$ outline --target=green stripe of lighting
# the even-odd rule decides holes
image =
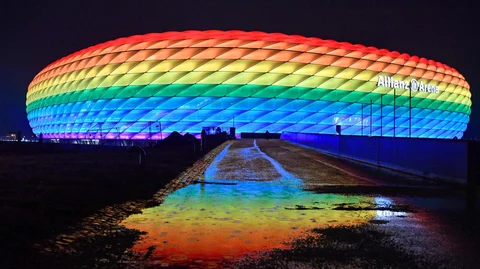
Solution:
[[[342,102],[372,104],[394,105],[393,95],[389,94],[381,94],[370,92],[363,92],[314,88],[274,86],[253,85],[209,84],[157,84],[155,85],[118,87],[99,88],[61,94],[48,97],[37,100],[31,103],[27,107],[27,113],[35,109],[55,105],[93,100],[126,99],[124,98],[141,97],[146,98],[154,96],[163,97],[195,97],[199,96],[210,97],[244,97],[294,99],[329,101],[333,102],[338,101]],[[411,106],[415,108],[427,108],[437,110],[453,111],[470,115],[471,111],[470,106],[459,103],[429,99],[425,98],[412,97],[411,102]],[[395,105],[400,106],[409,107],[410,97],[406,96],[396,96]]]

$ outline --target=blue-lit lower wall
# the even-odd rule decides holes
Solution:
[[[395,106],[390,105],[366,104],[336,101],[283,99],[279,98],[207,97],[209,96],[185,97],[124,98],[105,100],[79,101],[45,106],[28,112],[28,118],[35,134],[42,133],[44,138],[56,138],[79,139],[87,138],[118,139],[141,139],[151,138],[157,140],[175,131],[181,133],[200,134],[203,127],[218,127],[228,131],[233,125],[239,133],[265,133],[267,129],[271,133],[293,132],[331,134],[336,134],[336,125],[341,125],[342,135],[414,137],[431,138],[461,138],[469,120],[469,115],[455,110],[443,110],[424,108],[412,108],[411,113],[408,107],[402,106]]]
[[[454,140],[430,139],[379,137],[371,137],[335,135],[312,134],[294,133],[286,132],[282,134],[281,139],[304,145],[337,155],[369,163],[380,166],[398,170],[432,178],[465,184],[467,180],[468,156],[468,141]]]

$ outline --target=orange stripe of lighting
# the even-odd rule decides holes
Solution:
[[[70,61],[80,55],[89,55],[89,53],[98,53],[107,47],[144,42],[151,42],[167,40],[200,39],[213,39],[222,40],[229,39],[252,40],[271,41],[276,42],[284,40],[290,43],[296,43],[317,46],[321,46],[333,48],[350,49],[355,48],[362,51],[394,57],[399,57],[399,52],[390,52],[384,49],[380,50],[374,47],[367,47],[360,45],[353,45],[347,42],[338,42],[331,40],[324,40],[317,38],[308,38],[301,36],[291,36],[283,34],[271,34],[259,32],[227,31],[218,31],[213,30],[209,31],[197,31],[175,32],[170,32],[155,34],[149,34],[141,36],[133,36],[110,41],[90,47],[67,56],[47,66],[41,73],[57,67]],[[421,62],[429,63],[434,66],[440,64],[443,68],[459,73],[455,69],[443,64],[422,58]],[[420,61],[417,56],[410,56],[413,61]]]

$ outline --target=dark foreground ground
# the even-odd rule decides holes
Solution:
[[[121,225],[144,233],[131,249],[118,259],[117,266],[123,265],[127,268],[170,268],[477,268],[480,261],[477,251],[480,247],[479,210],[467,210],[465,206],[465,189],[461,186],[433,181],[389,170],[380,169],[326,155],[312,149],[302,147],[280,140],[243,139],[235,141],[222,151],[205,172],[205,181],[187,186],[169,195],[164,203],[128,217]]]
[[[479,258],[477,252],[480,246],[479,212],[465,209],[464,187],[441,183],[336,158],[280,140],[243,139],[222,144],[204,157],[194,154],[190,145],[150,150],[147,166],[136,165],[137,156],[122,149],[39,153],[32,154],[24,151],[0,153],[1,244],[0,249],[0,268],[290,268],[478,268]],[[251,232],[265,234],[286,222],[263,218],[271,213],[288,216],[293,210],[301,223],[286,226],[285,234],[294,234],[304,227],[310,227],[280,248],[267,248],[263,251],[250,253],[238,259],[227,258],[210,262],[207,257],[190,261],[182,255],[164,256],[167,251],[181,252],[195,241],[189,233],[193,231],[202,246],[199,251],[224,237],[228,240],[233,236],[246,242],[251,239],[248,230],[258,226]],[[168,246],[168,240],[156,242],[154,237],[165,233],[174,230],[172,240],[180,237],[180,244],[162,251],[163,245]],[[195,224],[192,231],[189,224],[198,220],[203,228],[218,232],[217,236],[200,235]],[[328,202],[333,197],[350,202]],[[252,213],[243,215],[244,208],[250,208]],[[187,214],[179,221],[175,222],[181,214]],[[141,252],[142,242],[148,248]],[[369,220],[352,224],[357,219]]]
[[[145,165],[138,165],[138,154],[121,147],[77,146],[58,146],[45,144],[41,149],[39,144],[5,144],[0,145],[0,261],[0,268],[33,268],[38,267],[51,268],[51,260],[45,260],[45,255],[41,254],[52,238],[72,229],[84,218],[109,205],[120,204],[131,201],[144,201],[151,198],[151,196],[205,154],[194,150],[191,142],[187,143],[178,142],[173,145],[168,145],[146,148],[147,156]],[[124,216],[138,211],[137,204],[123,206]],[[220,141],[215,141],[212,146],[216,145]]]

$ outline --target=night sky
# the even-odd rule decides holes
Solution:
[[[474,50],[479,31],[477,27],[479,14],[472,1],[451,1],[449,5],[444,5],[437,1],[372,1],[320,1],[279,0],[275,1],[182,1],[178,0],[162,1],[121,0],[113,1],[44,1],[12,1],[0,4],[1,53],[0,70],[0,136],[20,129],[24,135],[32,135],[26,116],[25,103],[28,84],[39,71],[51,62],[86,47],[120,37],[155,32],[214,29],[277,32],[344,41],[393,50],[441,62],[455,68],[464,76],[471,86],[473,103],[471,119],[464,137],[469,138],[480,138],[480,104],[480,97],[476,94],[480,79],[474,72],[478,59],[478,47]]]

